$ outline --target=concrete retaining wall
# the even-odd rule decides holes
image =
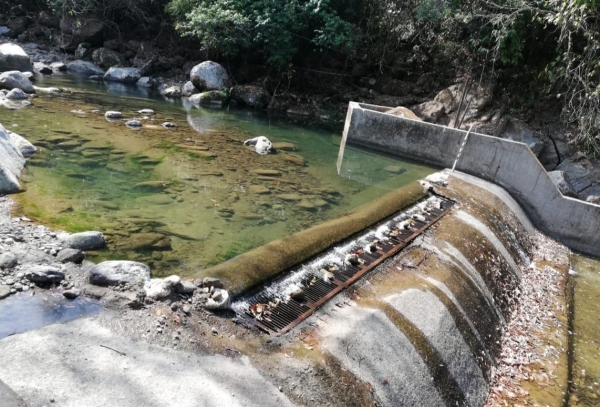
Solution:
[[[564,196],[560,193],[542,166],[526,144],[476,133],[471,133],[456,169],[494,183],[506,189],[523,208],[538,229],[573,249],[596,256],[600,256],[600,206]],[[397,117],[384,113],[387,108],[350,102],[343,142],[370,148],[388,153],[404,156],[414,160],[441,167],[451,168],[467,131]]]

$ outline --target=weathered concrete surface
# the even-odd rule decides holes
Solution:
[[[20,397],[9,387],[0,380],[0,406],[5,407],[28,407],[24,400]]]
[[[379,310],[356,307],[340,309],[324,331],[322,346],[338,358],[345,368],[357,373],[362,380],[371,383],[384,406],[406,407],[421,406],[441,406],[445,404],[439,393],[426,365],[408,338]]]
[[[0,340],[0,379],[17,392],[33,407],[51,405],[51,398],[60,407],[95,407],[108,406],[131,407],[175,406],[179,407],[288,406],[293,405],[278,389],[259,374],[246,356],[234,359],[221,356],[205,356],[138,343],[115,335],[95,321],[88,319],[81,319],[63,325],[59,324]]]
[[[600,257],[600,205],[562,196],[542,166],[526,144],[476,133],[471,133],[458,163],[456,169],[502,186],[523,208],[535,226],[543,232],[576,250]],[[408,157],[430,164],[447,168],[451,168],[467,132],[429,123],[413,121],[382,113],[385,108],[355,103],[350,103],[344,137],[346,142]]]

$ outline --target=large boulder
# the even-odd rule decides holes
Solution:
[[[7,130],[10,139],[14,146],[18,148],[22,155],[27,158],[33,155],[37,150],[35,146],[23,137],[17,134]]]
[[[64,273],[58,268],[52,266],[44,265],[29,267],[25,272],[25,277],[29,280],[37,284],[53,284],[61,282],[65,277]]]
[[[0,194],[13,193],[20,190],[18,179],[25,164],[25,159],[22,154],[12,141],[7,130],[0,124]]]
[[[6,89],[11,90],[17,88],[22,90],[27,93],[36,93],[33,85],[27,76],[18,71],[8,71],[0,74],[0,89]]]
[[[529,146],[532,152],[537,156],[539,156],[545,146],[545,141],[522,121],[517,119],[511,119],[504,132],[500,136],[500,137],[511,140],[524,143]]]
[[[115,66],[121,66],[124,64],[124,60],[119,53],[107,48],[97,48],[92,54],[92,59],[94,63],[103,69],[108,69]]]
[[[91,284],[103,286],[115,286],[124,283],[131,284],[142,285],[150,279],[150,271],[149,267],[142,263],[131,261],[105,261],[95,266],[89,271],[88,278]]]
[[[104,71],[93,63],[91,62],[80,60],[77,60],[67,63],[67,72],[72,73],[79,74],[88,76],[95,75],[104,75]]]
[[[0,45],[0,72],[17,70],[15,71],[32,71],[33,69],[30,58],[20,46],[12,43],[5,43]]]
[[[240,104],[251,107],[260,108],[264,108],[268,105],[269,99],[269,95],[265,89],[261,87],[257,86],[249,86],[251,85],[243,86],[233,86],[230,91],[230,95],[231,99]]]
[[[88,231],[86,232],[75,233],[67,236],[63,239],[65,246],[74,249],[88,250],[100,248],[104,247],[106,243],[105,239],[102,233],[97,231]]]
[[[196,88],[202,91],[219,90],[229,87],[230,80],[226,70],[218,63],[211,61],[206,61],[194,66],[190,74],[190,79]]]
[[[141,78],[141,73],[139,69],[135,68],[131,68],[111,67],[104,75],[104,80],[109,81],[127,83],[135,83]]]
[[[23,100],[28,99],[28,95],[19,88],[15,88],[11,90],[6,94],[6,98],[10,100]]]

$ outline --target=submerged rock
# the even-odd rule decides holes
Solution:
[[[154,115],[155,113],[156,112],[152,109],[142,109],[138,111],[139,114],[146,115]]]
[[[105,118],[108,119],[121,119],[122,117],[122,113],[117,111],[107,111],[105,114]]]
[[[190,97],[190,101],[193,105],[197,106],[202,105],[206,105],[223,106],[227,101],[229,97],[228,92],[221,90],[214,90],[195,94]]]
[[[122,283],[133,284],[142,284],[150,279],[150,270],[148,266],[142,263],[131,261],[105,261],[93,267],[89,272],[88,279],[91,284],[103,286],[116,286]]]
[[[254,146],[254,150],[261,155],[265,155],[270,153],[272,148],[272,143],[267,137],[263,136],[259,136],[251,139],[246,140],[244,143],[245,146]]]
[[[138,128],[142,127],[142,123],[138,120],[137,120],[133,119],[135,120],[130,120],[125,123],[126,126],[132,128]]]
[[[105,239],[102,233],[98,231],[86,231],[88,232],[83,232],[72,234],[65,238],[64,242],[67,247],[74,249],[88,250],[105,247],[106,243]]]
[[[162,123],[162,126],[168,129],[171,129],[177,127],[177,125],[171,122],[166,122]]]
[[[65,277],[64,273],[58,268],[50,266],[44,265],[40,265],[31,267],[25,271],[25,277],[29,280],[37,284],[52,284],[61,282]]]

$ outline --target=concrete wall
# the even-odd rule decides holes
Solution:
[[[523,208],[538,229],[573,249],[596,256],[600,256],[600,206],[561,195],[541,164],[526,144],[475,133],[471,133],[456,169],[494,183],[506,189]],[[441,167],[451,168],[467,131],[397,117],[383,113],[383,107],[350,102],[344,138],[345,142],[407,157],[414,160]]]

